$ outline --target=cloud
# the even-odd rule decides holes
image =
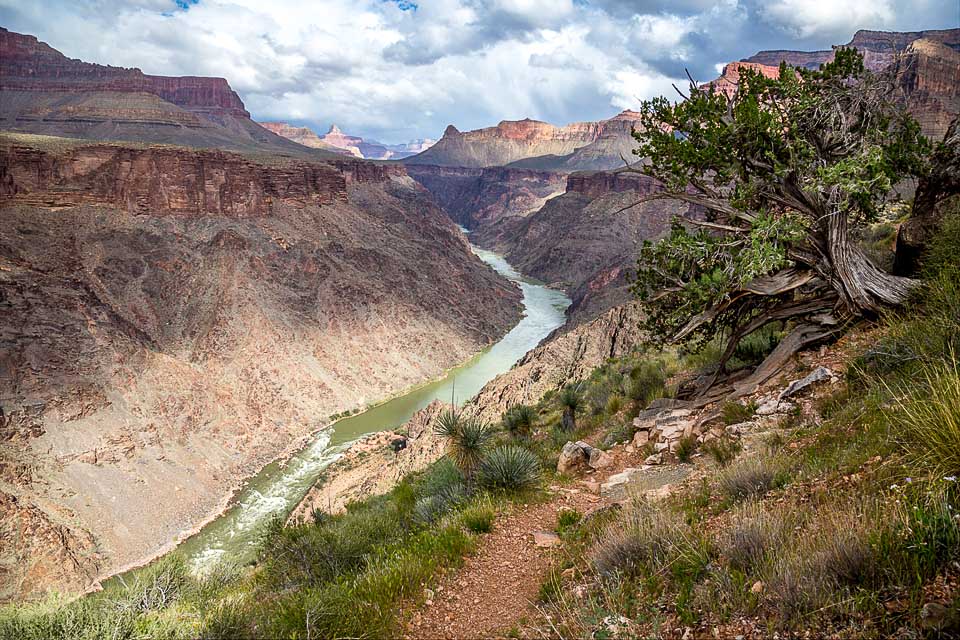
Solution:
[[[325,0],[306,4],[298,0],[188,0],[48,0],[42,3],[0,0],[0,24],[12,30],[34,34],[69,56],[103,64],[138,67],[149,73],[169,75],[211,75],[228,78],[256,119],[285,120],[324,131],[333,121],[348,131],[389,142],[439,135],[449,122],[464,130],[493,124],[502,119],[536,118],[558,123],[606,118],[659,93],[674,94],[670,83],[682,81],[688,69],[700,81],[714,78],[717,66],[767,48],[816,49],[848,41],[858,28],[914,29],[956,27],[956,0],[765,0]]]

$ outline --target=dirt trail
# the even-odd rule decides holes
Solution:
[[[495,521],[493,531],[480,539],[478,553],[467,558],[463,567],[443,577],[434,592],[434,598],[413,614],[407,626],[406,637],[419,639],[448,638],[485,638],[504,633],[524,617],[530,618],[535,612],[533,608],[543,578],[557,557],[554,549],[536,547],[532,533],[541,531],[553,532],[557,525],[557,512],[564,508],[575,509],[581,512],[605,503],[601,498],[580,489],[575,493],[560,487],[548,502],[529,505],[518,505],[509,513],[502,515]]]
[[[552,495],[547,502],[517,506],[496,519],[492,533],[480,537],[478,552],[466,558],[463,566],[441,578],[430,600],[410,614],[404,637],[425,640],[455,638],[471,639],[501,637],[522,621],[536,619],[537,612],[534,606],[542,583],[550,567],[559,557],[556,549],[536,547],[533,536],[535,532],[554,532],[557,526],[557,513],[566,507],[584,513],[614,502],[589,491],[586,484],[578,482],[568,487],[551,487]],[[618,446],[608,451],[612,466],[584,477],[587,481],[601,483],[628,467],[640,467],[644,455]],[[635,481],[640,491],[651,491],[678,480],[687,473],[677,475],[675,464],[651,468]]]

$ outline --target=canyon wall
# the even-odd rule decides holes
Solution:
[[[579,324],[589,320],[606,310],[630,301],[629,283],[639,247],[644,240],[656,240],[667,231],[673,217],[689,210],[688,205],[670,200],[655,201],[634,205],[639,198],[658,189],[658,182],[632,171],[575,173],[568,176],[565,193],[551,199],[540,209],[524,218],[511,218],[478,228],[473,239],[480,245],[504,253],[510,263],[523,273],[565,290],[573,301],[568,311],[571,324]]]
[[[551,197],[564,191],[566,179],[563,175],[550,172],[500,167],[478,168],[451,167],[411,164],[406,169],[409,174],[429,191],[435,199],[457,223],[469,229],[474,229],[497,221],[503,218],[526,215],[538,209]]]
[[[288,162],[270,166],[220,152],[65,143],[61,149],[27,147],[22,136],[4,140],[0,238],[0,448],[0,599],[22,598],[51,589],[71,591],[161,550],[219,510],[238,482],[327,423],[332,414],[369,404],[440,374],[497,339],[518,320],[520,292],[474,256],[460,231],[401,167],[349,160],[326,165]]]
[[[136,69],[95,64],[69,58],[33,36],[12,32],[0,27],[0,130],[98,140],[119,140],[272,152],[315,158],[332,152],[306,148],[265,129],[252,121],[240,98],[223,78],[199,77],[170,77],[147,75]]]

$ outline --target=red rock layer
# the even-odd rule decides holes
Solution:
[[[741,73],[745,69],[760,73],[764,76],[770,78],[775,78],[779,77],[779,67],[749,62],[732,62],[724,66],[721,77],[707,84],[707,86],[713,87],[716,91],[724,93],[728,96],[732,96],[736,91],[738,86]]]
[[[303,206],[328,204],[346,199],[347,185],[351,183],[378,182],[405,174],[403,167],[346,160],[327,163],[294,162],[280,166],[258,164],[239,155],[213,150],[192,150],[158,147],[136,149],[109,145],[85,146],[57,154],[21,145],[0,148],[0,196],[3,200],[52,207],[63,207],[84,204],[112,205],[133,213],[164,213],[174,215],[218,215],[242,218],[268,215],[274,202]]]
[[[69,58],[32,36],[20,34],[0,28],[0,89],[47,92],[102,91],[126,93],[141,92],[153,94],[167,101],[189,110],[213,117],[228,116],[250,117],[240,98],[223,78],[195,77],[170,77],[145,75],[139,69],[99,65]]]

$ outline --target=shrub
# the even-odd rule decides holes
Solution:
[[[612,416],[617,414],[621,410],[622,406],[622,398],[618,395],[610,395],[607,401],[606,406],[606,413]]]
[[[568,509],[564,508],[559,511],[558,516],[558,524],[557,526],[558,532],[563,532],[570,528],[575,526],[580,522],[582,517],[581,513],[573,509]]]
[[[769,553],[779,550],[786,542],[793,529],[793,522],[785,516],[783,510],[768,510],[758,503],[752,502],[740,508],[734,515],[730,525],[721,538],[721,553],[728,561],[731,568],[745,573],[759,568]]]
[[[706,566],[709,561],[706,545],[678,514],[658,508],[644,501],[635,501],[628,506],[621,518],[606,529],[593,551],[592,562],[598,573],[605,578],[611,578],[616,576],[637,577],[660,571],[668,567],[675,576],[685,576],[698,575]]]
[[[624,386],[624,392],[630,399],[642,406],[646,407],[652,400],[665,394],[665,386],[668,372],[666,364],[662,359],[651,359],[643,362],[630,371],[629,380]]]
[[[741,423],[747,421],[754,416],[757,409],[757,403],[752,401],[745,405],[734,401],[727,401],[722,407],[722,417],[724,424],[729,425]]]
[[[470,495],[466,486],[461,483],[455,483],[440,489],[437,493],[419,498],[414,505],[413,514],[415,520],[422,524],[430,524],[466,501]]]
[[[480,470],[480,481],[483,487],[513,490],[520,490],[532,487],[540,480],[540,465],[536,456],[525,448],[515,445],[503,445],[492,451],[484,458]]]
[[[578,386],[568,385],[562,391],[559,398],[563,411],[561,424],[563,429],[569,432],[576,430],[576,414],[582,402],[582,397]]]
[[[741,460],[736,464],[728,467],[720,474],[719,483],[722,490],[731,500],[738,500],[748,497],[761,495],[774,488],[784,484],[784,474],[772,460],[765,458],[752,457]]]
[[[526,436],[531,430],[537,418],[537,412],[533,407],[526,405],[513,405],[502,415],[502,423],[504,428],[514,436]]]
[[[725,437],[716,438],[705,443],[702,448],[720,467],[726,467],[729,463],[733,461],[742,449],[741,443],[736,439]]]
[[[697,448],[697,439],[693,436],[686,436],[679,440],[675,453],[679,461],[685,463],[690,461]]]

